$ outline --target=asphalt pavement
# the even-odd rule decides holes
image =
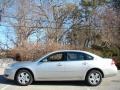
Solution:
[[[69,81],[64,82],[66,81],[62,82],[44,82],[46,81],[42,82],[33,82],[31,85],[27,86],[23,86],[15,85],[17,84],[13,81],[7,80],[3,77],[4,68],[0,68],[0,90],[120,90],[120,70],[117,75],[112,77],[106,78],[103,79],[102,83],[98,86],[93,87],[89,86],[88,86],[82,81],[70,81],[68,82]]]

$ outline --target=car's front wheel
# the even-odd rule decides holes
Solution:
[[[18,84],[24,86],[30,85],[33,81],[33,78],[31,74],[28,70],[19,70],[17,74],[16,73],[16,78],[15,79]]]
[[[88,84],[88,85],[92,86],[96,86],[100,84],[102,80],[102,75],[100,71],[96,70],[93,70],[89,72],[86,77],[86,81]]]

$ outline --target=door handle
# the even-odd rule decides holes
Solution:
[[[63,66],[60,64],[60,63],[56,65],[58,66]]]
[[[84,62],[81,64],[85,65],[88,63]]]

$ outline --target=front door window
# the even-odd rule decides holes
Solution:
[[[64,61],[65,60],[64,56],[65,57],[64,53],[57,53],[50,55],[47,59],[48,61],[53,62],[60,61]]]

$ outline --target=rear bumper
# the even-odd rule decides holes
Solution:
[[[113,66],[108,68],[104,71],[104,75],[105,79],[107,77],[109,77],[117,75],[118,71],[116,66]]]

